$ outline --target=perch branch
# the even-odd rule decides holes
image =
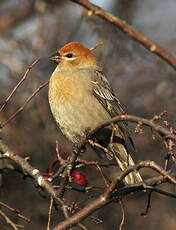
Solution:
[[[84,138],[82,140],[78,145],[79,145],[79,148],[83,147],[88,141],[92,136],[93,135],[100,129],[112,124],[112,123],[116,123],[124,121],[132,122],[133,123],[137,123],[141,125],[144,125],[150,127],[159,134],[162,138],[166,139],[170,139],[174,141],[176,141],[176,135],[170,132],[168,129],[161,126],[157,124],[151,119],[152,120],[141,118],[136,116],[130,115],[122,115],[120,116],[116,116],[113,118],[102,123],[98,125],[93,129],[91,129],[88,133],[88,135]]]

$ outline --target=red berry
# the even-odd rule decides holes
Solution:
[[[83,186],[87,185],[88,182],[85,176],[84,175],[84,174],[77,170],[76,170],[72,172],[71,175],[72,181],[77,184]]]
[[[42,176],[43,176],[45,180],[51,181],[52,179],[52,174],[50,173],[43,173]]]

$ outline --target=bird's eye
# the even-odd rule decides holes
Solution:
[[[73,54],[69,53],[65,55],[67,58],[72,58],[73,56]]]

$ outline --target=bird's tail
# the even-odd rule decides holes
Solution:
[[[118,165],[122,171],[126,170],[128,166],[133,166],[134,164],[134,162],[131,156],[127,151],[124,145],[119,143],[111,143],[109,147],[113,153]],[[142,179],[139,173],[140,172],[134,171],[130,173],[124,179],[127,184],[131,184],[140,183],[142,182]]]
[[[96,138],[99,143],[110,151],[107,153],[106,151],[106,157],[111,161],[114,157],[115,158],[118,165],[121,170],[124,171],[130,166],[134,166],[134,162],[130,154],[128,153],[132,153],[131,154],[136,151],[135,150],[133,142],[131,139],[126,126],[122,127],[118,125],[119,126],[115,126],[114,133],[109,127],[103,129],[96,133]],[[140,183],[143,181],[138,171],[134,171],[130,173],[124,178],[124,180],[127,184],[131,184]],[[99,153],[98,148],[97,150],[94,146],[94,150]]]

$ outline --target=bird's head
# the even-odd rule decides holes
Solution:
[[[65,69],[70,70],[74,68],[91,68],[98,69],[100,68],[96,59],[96,58],[92,52],[93,48],[87,48],[81,44],[77,42],[70,42],[61,48],[56,54],[56,55],[50,58],[53,61],[58,64],[60,69]]]

